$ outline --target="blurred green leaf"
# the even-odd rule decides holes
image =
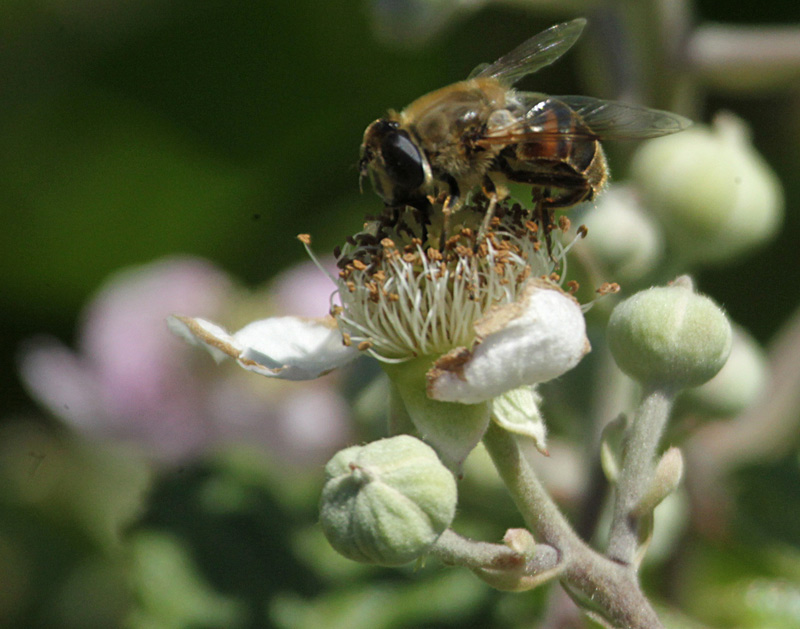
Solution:
[[[317,629],[322,626],[328,629],[388,629],[402,627],[413,627],[439,622],[447,626],[457,626],[479,607],[488,589],[465,570],[440,570],[437,574],[415,579],[415,583],[391,585],[374,582],[335,592],[311,601],[288,593],[277,598],[270,607],[270,616],[281,629]]]
[[[244,608],[235,601],[221,595],[203,581],[182,542],[176,538],[162,533],[140,532],[135,537],[132,543],[134,582],[140,603],[129,618],[129,625],[136,629],[181,629],[186,627],[209,628],[242,626]]]

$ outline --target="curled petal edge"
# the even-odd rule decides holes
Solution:
[[[243,368],[263,376],[291,380],[311,380],[324,375],[352,361],[359,354],[355,348],[346,346],[333,318],[311,319],[296,317],[277,317],[255,321],[233,334],[216,324],[207,320],[172,314],[167,320],[168,326],[173,333],[191,344],[202,346],[219,362],[228,357],[233,358]]]

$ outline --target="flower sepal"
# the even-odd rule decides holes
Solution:
[[[546,426],[538,408],[541,400],[532,386],[526,386],[506,392],[492,401],[492,420],[497,424],[509,432],[531,439],[537,450],[546,455],[548,454],[546,446]]]
[[[432,363],[432,357],[423,357],[401,363],[386,363],[381,365],[392,382],[394,391],[419,436],[436,450],[441,460],[451,471],[460,476],[462,465],[467,456],[481,440],[488,426],[490,415],[490,403],[465,404],[450,402],[443,402],[432,399],[426,393],[426,375]]]

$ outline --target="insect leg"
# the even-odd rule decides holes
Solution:
[[[429,226],[431,225],[432,203],[426,198],[422,198],[409,203],[409,207],[413,209],[414,215],[419,223],[421,228],[421,235],[423,243],[427,243],[429,232]]]
[[[508,190],[503,187],[498,188],[488,175],[484,177],[482,184],[482,190],[484,194],[489,200],[489,205],[484,216],[478,235],[476,242],[476,246],[485,236],[488,231],[495,213],[496,207],[498,202],[504,200],[508,194]]]
[[[554,260],[552,253],[552,246],[551,233],[554,226],[554,207],[550,202],[550,188],[532,187],[532,194],[534,205],[534,219],[540,226],[541,232],[544,236],[548,255]]]
[[[443,220],[442,234],[440,240],[440,248],[443,252],[449,232],[450,215],[460,209],[462,203],[457,182],[453,177],[448,176],[445,180],[449,188],[449,194],[445,200],[442,208]]]
[[[569,208],[591,198],[593,191],[592,187],[587,184],[579,188],[576,188],[561,194],[550,197],[549,192],[545,195],[545,203],[550,207],[554,209],[563,208]]]

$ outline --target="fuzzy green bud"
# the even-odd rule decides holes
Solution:
[[[406,564],[424,554],[454,519],[457,500],[456,482],[452,474],[440,461],[432,448],[416,438],[406,435],[400,435],[361,446],[353,446],[337,453],[325,467],[326,481],[320,502],[320,520],[325,536],[333,547],[344,556],[359,562],[390,566]]]
[[[697,125],[680,133],[644,143],[632,160],[631,176],[646,205],[658,215],[676,252],[687,263],[711,263],[728,260],[765,241],[774,234],[782,218],[783,196],[779,180],[750,142],[748,131],[744,123],[730,114],[719,114],[711,127]]]
[[[709,298],[695,293],[689,277],[681,277],[667,287],[655,287],[638,293],[617,305],[610,317],[607,332],[608,343],[617,365],[628,375],[646,386],[664,386],[675,389],[698,386],[712,378],[724,365],[731,350],[732,338],[731,326],[722,310]]]
[[[613,277],[615,281],[622,283],[637,281],[654,269],[661,259],[664,248],[664,238],[660,227],[652,216],[643,208],[637,195],[631,187],[616,185],[610,187],[598,200],[594,207],[579,219],[586,227],[590,237],[580,242],[579,246],[586,249],[591,257],[602,265],[608,277]]]

